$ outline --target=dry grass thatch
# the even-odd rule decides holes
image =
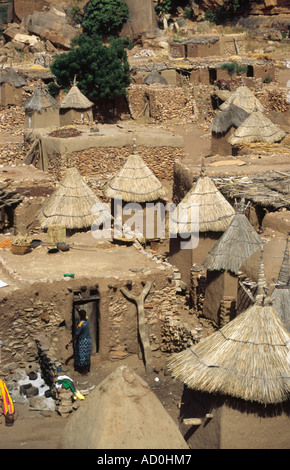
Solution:
[[[183,234],[196,232],[206,232],[210,231],[217,232],[224,232],[229,226],[235,213],[233,208],[217,188],[211,178],[204,174],[204,169],[202,169],[200,177],[192,188],[185,196],[170,216],[169,227],[170,234]],[[196,207],[198,211],[196,214]],[[195,218],[197,214],[198,219]]]
[[[237,145],[245,143],[261,142],[265,142],[270,144],[281,141],[286,135],[286,133],[273,123],[264,115],[258,111],[251,114],[235,131],[229,138],[228,141],[231,145]]]
[[[7,83],[12,86],[16,88],[18,88],[26,85],[26,83],[24,79],[13,69],[15,68],[10,67],[9,71],[4,74],[0,76],[0,85],[4,83]]]
[[[136,145],[134,142],[133,153],[128,158],[123,167],[116,176],[111,179],[107,184],[104,190],[105,194],[108,198],[122,199],[123,201],[141,203],[156,201],[165,197],[167,192],[161,183],[148,167],[136,150]]]
[[[87,228],[94,224],[100,225],[110,218],[111,220],[111,215],[109,211],[105,206],[87,185],[75,167],[71,167],[66,170],[65,176],[58,187],[45,203],[37,215],[43,229],[53,225],[61,225],[69,229],[78,229]]]
[[[66,108],[75,109],[88,109],[92,108],[93,104],[86,96],[82,94],[78,87],[74,84],[69,91],[60,104],[60,107],[64,109]]]
[[[155,84],[161,84],[168,85],[168,83],[166,80],[158,71],[154,70],[148,74],[143,81],[143,84],[148,84],[146,85]]]
[[[231,105],[233,104],[238,107],[241,108],[250,114],[257,111],[263,112],[266,110],[255,96],[249,89],[249,88],[243,85],[237,88],[235,92],[223,103],[220,105],[220,109],[223,110],[227,109]]]
[[[58,109],[60,105],[42,86],[40,86],[33,94],[32,96],[25,101],[23,105],[26,111],[35,111],[40,112],[45,109],[52,108]]]
[[[215,244],[202,264],[209,270],[222,271],[227,270],[237,275],[243,263],[255,252],[262,246],[262,241],[257,233],[252,226],[244,213],[245,207],[244,198],[240,203],[240,204],[235,215],[226,231]]]
[[[168,369],[174,378],[181,380],[191,389],[214,394],[221,394],[253,402],[257,402],[265,404],[277,404],[290,399],[290,350],[290,338],[286,329],[272,305],[272,300],[262,293],[263,287],[258,280],[258,294],[254,304],[219,330],[200,341],[197,345],[172,356],[168,361]]]
[[[219,134],[224,134],[232,127],[238,128],[245,120],[249,115],[246,111],[238,107],[233,104],[231,104],[228,108],[218,113],[212,122],[211,127],[212,132]]]

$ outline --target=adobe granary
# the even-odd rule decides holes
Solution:
[[[13,105],[18,106],[22,105],[23,98],[22,95],[22,87],[26,85],[25,81],[15,70],[11,65],[9,71],[1,74],[0,79],[0,106],[6,106]]]
[[[172,264],[177,266],[185,283],[189,286],[190,280],[190,271],[193,265],[200,266],[202,261],[213,245],[221,236],[229,226],[235,213],[233,208],[227,200],[217,188],[213,181],[206,173],[204,165],[202,165],[199,178],[170,215],[169,226],[170,241],[169,254],[169,259]],[[192,234],[197,242],[197,246],[192,245],[192,248],[182,249],[182,243],[192,243]]]
[[[42,229],[47,229],[50,227],[57,225],[64,227],[66,230],[71,231],[86,229],[90,228],[93,224],[97,224],[101,226],[104,222],[111,219],[110,213],[94,193],[85,182],[75,167],[71,165],[67,169],[62,181],[59,183],[57,188],[44,204],[37,215],[39,221]],[[92,212],[95,207],[96,213]]]
[[[73,123],[73,121],[81,121],[82,123],[91,122],[93,121],[93,103],[81,92],[77,86],[76,78],[74,80],[73,84],[67,95],[63,99],[60,104],[60,126],[64,126],[69,125]]]
[[[196,345],[172,356],[167,362],[169,371],[175,379],[181,380],[185,384],[180,414],[183,421],[181,429],[183,435],[189,436],[187,443],[194,448],[234,448],[264,448],[267,444],[269,436],[273,436],[274,428],[278,426],[281,432],[275,443],[275,448],[283,448],[289,438],[289,393],[290,389],[289,378],[289,334],[273,306],[273,302],[266,292],[267,288],[264,271],[263,252],[261,255],[258,283],[254,304],[216,332],[203,339]],[[238,443],[232,443],[232,435],[238,433]]]
[[[219,326],[224,322],[228,321],[229,319],[222,318],[222,311],[221,306],[224,299],[230,300],[233,305],[230,314],[233,318],[243,308],[244,292],[240,285],[239,281],[240,269],[244,262],[255,252],[262,246],[262,240],[252,226],[245,214],[246,207],[244,197],[240,202],[228,228],[212,248],[202,263],[207,270],[206,278],[207,278],[203,308],[203,313],[205,317],[211,319]]]
[[[271,144],[280,142],[287,135],[284,131],[274,124],[263,113],[259,111],[255,111],[248,116],[243,122],[234,132],[228,139],[229,143],[234,147],[238,147],[244,145],[257,143],[261,143]]]
[[[23,105],[25,110],[25,122],[24,127],[29,129],[36,128],[59,127],[60,122],[59,119],[59,103],[47,92],[43,86],[39,86],[36,90],[31,97],[26,100]]]
[[[158,179],[145,163],[137,151],[136,142],[135,138],[133,145],[133,152],[128,158],[121,170],[108,182],[104,189],[105,196],[111,199],[112,210],[112,214],[120,231],[126,236],[126,232],[130,234],[130,227],[126,222],[131,216],[132,209],[127,213],[124,211],[126,204],[135,203],[139,205],[135,209],[135,214],[136,220],[134,228],[134,234],[142,239],[150,239],[161,238],[158,232],[158,224],[165,224],[163,210],[164,200],[167,194],[167,191]],[[158,207],[154,211],[154,205]],[[165,238],[165,232],[162,237]]]

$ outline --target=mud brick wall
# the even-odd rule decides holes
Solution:
[[[220,38],[220,45],[221,55],[224,56],[228,56],[237,55],[236,44],[237,44],[239,55],[244,55],[246,52],[246,46],[245,37],[243,36],[225,36]]]
[[[132,85],[129,89],[129,95],[131,106],[136,117],[144,115],[146,103],[149,107],[149,115],[158,122],[164,122],[176,118],[194,118],[195,102],[193,97],[188,95],[184,89],[178,86],[170,85]]]
[[[96,190],[99,196],[103,196],[102,191],[103,186],[122,168],[132,151],[132,146],[118,148],[92,148],[78,152],[74,152],[70,155],[75,166],[91,187]],[[184,148],[162,147],[158,147],[152,148],[139,146],[138,152],[151,170],[159,180],[173,181],[173,169],[175,160],[184,156]],[[67,159],[65,155],[58,155],[49,161],[49,171],[60,180],[64,174],[67,163]]]

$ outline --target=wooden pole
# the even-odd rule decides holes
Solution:
[[[145,314],[144,303],[145,299],[149,292],[151,288],[152,283],[148,281],[145,285],[142,291],[139,296],[134,295],[125,288],[120,289],[124,296],[135,303],[137,307],[138,327],[140,338],[142,344],[145,364],[146,372],[151,373],[153,372],[152,353],[150,345],[149,336],[148,326],[145,321]]]

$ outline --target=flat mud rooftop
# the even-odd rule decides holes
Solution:
[[[9,249],[0,250],[0,267],[4,273],[7,272],[7,267],[12,276],[12,280],[21,282],[30,281],[40,281],[45,282],[68,279],[64,274],[74,274],[74,278],[101,277],[116,277],[116,279],[131,279],[140,273],[149,274],[156,270],[165,269],[164,264],[157,260],[153,260],[134,246],[122,245],[113,244],[107,241],[97,243],[89,232],[83,234],[79,234],[68,238],[66,243],[70,245],[69,251],[49,254],[47,250],[54,247],[46,245],[45,235],[38,237],[34,237],[42,240],[43,244],[24,255],[14,255]],[[5,291],[4,287],[1,291]]]

